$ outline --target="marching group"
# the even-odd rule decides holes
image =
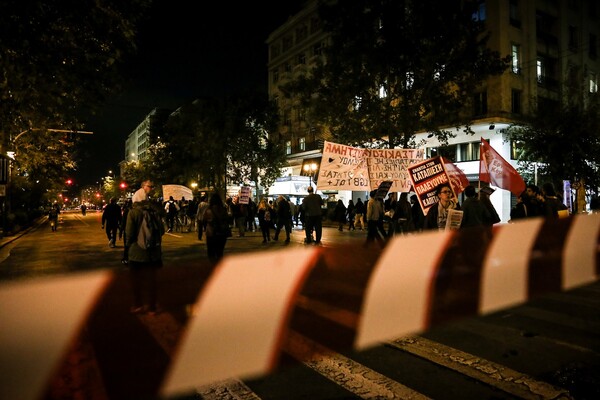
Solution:
[[[104,209],[102,216],[102,227],[106,232],[110,247],[115,247],[116,238],[124,240],[124,252],[122,262],[129,267],[134,297],[133,312],[156,313],[156,270],[162,266],[161,236],[166,232],[172,232],[177,226],[186,227],[187,232],[196,231],[198,240],[205,238],[208,259],[216,263],[222,258],[228,238],[233,235],[232,229],[237,229],[237,237],[244,237],[247,232],[261,232],[262,244],[278,240],[283,231],[285,235],[284,244],[289,243],[293,226],[301,223],[305,234],[304,243],[320,245],[322,237],[324,200],[310,185],[307,189],[307,195],[301,203],[296,204],[281,195],[274,200],[263,198],[257,204],[250,197],[244,201],[238,196],[229,197],[225,200],[217,193],[195,199],[175,201],[172,196],[163,203],[151,200],[149,195],[155,185],[150,181],[145,181],[137,192],[121,208],[113,198]],[[490,226],[501,221],[486,192],[476,190],[471,184],[464,191],[465,199],[461,207],[448,182],[438,186],[435,191],[436,201],[425,216],[416,195],[390,193],[385,200],[378,197],[376,191],[371,191],[368,199],[349,200],[347,206],[339,199],[333,210],[332,218],[341,232],[346,226],[349,231],[366,230],[366,246],[377,240],[382,247],[391,236],[426,230],[445,230],[451,209],[463,211],[460,228],[479,226]],[[551,183],[542,185],[541,191],[536,185],[529,185],[519,198],[511,213],[511,222],[519,219],[539,216],[558,217],[566,208],[558,196]]]

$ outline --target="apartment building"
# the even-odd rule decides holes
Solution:
[[[150,138],[155,137],[160,134],[167,119],[171,112],[170,110],[158,108],[155,108],[148,113],[142,121],[128,136],[125,143],[125,162],[143,160],[150,145]]]
[[[442,155],[453,160],[467,175],[472,184],[478,185],[480,137],[488,140],[493,148],[514,165],[514,144],[509,142],[504,134],[504,129],[513,123],[517,123],[538,107],[556,107],[567,104],[585,105],[590,95],[598,91],[598,45],[600,4],[595,0],[483,0],[475,17],[484,21],[491,34],[488,44],[491,49],[499,51],[502,56],[511,55],[510,69],[500,76],[489,78],[473,95],[472,124],[473,136],[461,131],[443,147],[426,132],[418,133],[417,138],[426,140],[425,153],[427,157]],[[328,140],[325,131],[311,124],[304,112],[291,101],[283,98],[279,90],[279,85],[308,70],[327,42],[327,36],[322,30],[318,19],[316,2],[310,0],[304,9],[268,36],[269,56],[269,95],[277,102],[283,119],[278,133],[286,144],[289,166],[282,176],[304,175],[303,165],[320,161],[323,140]],[[515,198],[508,191],[498,190],[490,197],[504,223],[508,220]],[[338,197],[345,199],[360,197],[364,198],[364,193],[338,193]]]

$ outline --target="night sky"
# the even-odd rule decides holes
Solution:
[[[154,107],[174,109],[198,97],[232,94],[245,89],[258,88],[266,92],[267,80],[267,47],[265,43],[268,35],[302,8],[303,0],[260,0],[240,2],[211,2],[210,7],[204,2],[194,2],[187,0],[156,0],[149,21],[143,25],[140,32],[139,53],[127,66],[125,72],[127,83],[123,91],[109,100],[96,117],[89,120],[86,128],[95,134],[82,136],[81,159],[75,178],[80,185],[94,184],[107,175],[109,170],[118,171],[118,163],[124,159],[124,146],[127,136]]]

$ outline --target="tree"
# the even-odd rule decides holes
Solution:
[[[119,67],[135,49],[135,29],[149,0],[136,0],[124,2],[111,2],[90,0],[70,1],[49,0],[18,1],[10,0],[0,4],[0,93],[3,106],[0,112],[0,131],[3,135],[14,134],[30,128],[63,127],[70,129],[81,129],[77,116],[83,107],[88,108],[100,104],[120,83]]]
[[[200,186],[213,188],[223,191],[228,181],[240,184],[248,182],[256,182],[268,187],[272,184],[285,164],[285,156],[282,148],[270,138],[269,133],[275,130],[276,122],[275,107],[264,98],[248,93],[224,99],[199,99],[180,108],[172,114],[167,122],[165,132],[160,142],[150,148],[150,157],[147,161],[152,165],[154,177],[164,182],[183,184],[196,179]]]
[[[60,137],[48,129],[83,130],[83,125],[77,116],[91,112],[106,99],[111,92],[118,89],[121,78],[119,68],[135,50],[136,27],[151,0],[137,0],[118,2],[87,0],[74,1],[44,0],[17,1],[9,0],[0,3],[0,131],[0,152],[12,151],[16,153],[12,186],[23,190],[12,190],[15,207],[21,204],[20,194],[27,192],[31,207],[43,200],[43,196],[34,199],[33,193],[49,193],[52,185],[59,185],[67,172],[76,167],[73,146],[78,137]],[[42,187],[48,190],[32,191]]]
[[[424,0],[365,0],[351,2],[343,1],[322,3],[319,10],[325,31],[331,36],[323,57],[309,73],[282,87],[282,91],[308,109],[313,121],[326,127],[337,141],[354,145],[364,145],[369,142],[378,147],[415,147],[414,134],[420,131],[432,131],[444,143],[451,134],[450,127],[470,126],[470,116],[464,112],[477,86],[489,76],[501,74],[508,66],[508,57],[501,59],[499,54],[486,48],[488,36],[484,31],[484,22],[476,20],[474,16],[478,2],[457,0],[440,1]]]
[[[518,151],[519,171],[532,182],[536,168],[538,176],[543,176],[557,187],[562,187],[562,180],[569,180],[573,182],[584,182],[586,187],[597,194],[600,186],[600,99],[595,94],[585,108],[576,106],[568,105],[564,107],[538,107],[536,114],[522,124],[510,126],[506,131],[507,137],[518,145]]]

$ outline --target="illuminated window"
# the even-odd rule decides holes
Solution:
[[[520,46],[516,44],[512,44],[511,48],[512,62],[512,72],[516,74],[520,74],[521,70],[520,50]]]
[[[591,72],[590,74],[589,87],[589,92],[592,93],[597,93],[598,91],[598,84],[597,77],[596,73]]]
[[[292,152],[292,146],[291,141],[286,141],[285,144],[285,150],[287,155],[291,154]]]
[[[305,151],[306,149],[306,141],[304,137],[300,137],[302,138],[299,138],[299,150],[301,151]]]
[[[538,83],[540,84],[544,83],[544,79],[546,74],[545,71],[545,61],[543,58],[539,57],[536,62],[536,75]]]

